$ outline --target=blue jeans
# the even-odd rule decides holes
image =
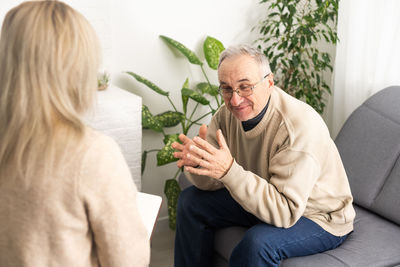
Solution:
[[[250,213],[246,211],[234,200],[226,189],[222,189],[215,191],[203,191],[192,186],[181,192],[178,203],[176,236],[175,243],[175,267],[202,267],[213,266],[214,248],[214,232],[218,229],[231,226],[241,226],[249,228],[240,242],[234,249],[229,260],[229,266],[233,267],[240,266],[278,266],[282,260],[291,257],[311,255],[335,248],[345,240],[347,236],[338,237],[327,232],[317,224],[302,216],[295,225],[289,228],[281,228],[266,224]]]

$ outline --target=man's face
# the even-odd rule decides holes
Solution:
[[[241,55],[230,58],[226,58],[221,64],[218,70],[218,75],[221,86],[232,88],[234,90],[243,86],[251,86],[262,80],[267,73],[261,73],[259,65],[251,56],[245,55]],[[227,107],[239,121],[245,121],[254,118],[260,113],[267,103],[273,83],[273,76],[271,74],[254,88],[252,95],[245,97],[241,97],[235,91],[231,98],[224,97],[224,100]]]

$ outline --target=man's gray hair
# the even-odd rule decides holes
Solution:
[[[262,71],[262,75],[266,75],[270,73],[271,71],[268,59],[267,58],[263,53],[262,51],[247,44],[241,44],[237,45],[231,46],[225,50],[221,53],[218,68],[225,59],[235,57],[241,55],[247,55],[252,57],[260,66],[260,70]]]

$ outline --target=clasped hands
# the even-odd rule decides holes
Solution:
[[[177,165],[179,168],[184,167],[187,172],[194,174],[208,176],[217,179],[222,178],[229,170],[233,162],[233,158],[227,145],[221,130],[219,129],[216,134],[217,141],[219,145],[219,149],[215,147],[206,141],[207,126],[203,124],[199,130],[199,135],[191,139],[184,134],[180,134],[179,138],[182,143],[174,142],[171,146],[178,151],[173,153],[174,157],[178,158]]]

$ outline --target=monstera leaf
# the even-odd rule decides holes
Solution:
[[[219,59],[221,52],[225,50],[225,49],[222,43],[218,40],[212,37],[208,36],[204,42],[203,47],[205,57],[208,64],[211,69],[217,70],[219,62]]]
[[[157,166],[160,166],[179,160],[172,155],[175,151],[171,146],[172,143],[176,141],[176,142],[180,142],[178,138],[179,134],[174,134],[172,135],[166,135],[166,136],[163,141],[164,141],[165,146],[157,153]]]

